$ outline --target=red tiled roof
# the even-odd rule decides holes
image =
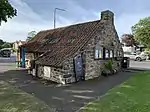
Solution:
[[[50,51],[38,59],[36,61],[37,64],[53,66],[57,67],[61,67],[64,60],[68,57],[73,55],[79,50],[84,47],[89,40],[95,36],[92,36],[95,32],[97,28],[101,27],[102,29],[103,25],[103,21],[98,20],[96,21],[79,24],[73,25],[66,27],[63,28],[55,31],[51,34],[46,36],[47,40],[44,44],[42,44],[40,48],[38,48],[37,52],[45,52],[49,50]],[[55,40],[57,41],[51,42],[52,38]]]
[[[36,51],[43,43],[43,39],[48,35],[52,34],[54,31],[55,30],[43,30],[45,31],[40,31],[32,40],[22,45],[23,46],[26,48],[26,52],[36,52]]]

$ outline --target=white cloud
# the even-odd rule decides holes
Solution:
[[[10,0],[11,4],[16,8],[18,12],[17,17],[12,18],[14,19],[9,19],[7,23],[2,23],[2,25],[0,27],[0,38],[4,39],[6,41],[25,40],[27,36],[28,32],[33,31],[33,30],[38,31],[46,29],[50,29],[53,28],[53,22],[52,18],[53,12],[51,8],[50,11],[52,12],[48,12],[51,16],[51,20],[48,15],[46,11],[50,9],[42,9],[45,11],[41,14],[43,15],[39,14],[32,9],[27,3],[22,1],[23,0]],[[99,11],[95,11],[94,6],[93,8],[85,9],[79,4],[76,2],[72,0],[68,0],[62,8],[66,8],[66,12],[58,12],[57,14],[57,18],[56,27],[64,26],[76,23],[86,22],[87,21],[100,19],[100,13]],[[124,13],[125,11],[122,12],[122,15],[119,16],[115,18],[115,23],[118,33],[120,37],[123,33],[131,33],[131,29],[130,29],[132,25],[136,24],[136,22],[140,19],[144,17],[149,16],[149,12],[143,11],[142,9],[142,12],[138,13]],[[51,5],[55,5],[57,4],[53,4]],[[40,8],[40,3],[39,6]]]
[[[4,39],[3,40],[12,42],[16,40],[25,40],[27,36],[28,32],[35,30],[35,31],[39,31],[41,30],[53,28],[53,21],[47,21],[43,19],[40,15],[35,12],[24,2],[20,0],[11,0],[11,4],[16,8],[18,12],[17,13],[17,17],[12,18],[14,19],[9,19],[7,23],[4,23],[4,21],[0,27],[0,38]],[[62,18],[64,22],[65,20],[65,24],[71,22],[67,20]],[[62,24],[59,21],[57,21],[57,25],[60,26],[62,26]]]

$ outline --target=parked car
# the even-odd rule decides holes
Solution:
[[[132,60],[137,61],[142,61],[147,59],[147,55],[146,54],[142,52],[143,53],[124,53],[124,57],[129,57],[131,61]]]
[[[150,51],[144,51],[143,53],[147,56],[147,60],[150,60]]]
[[[1,49],[0,52],[0,56],[5,57],[10,57],[11,55],[11,50],[9,49]]]

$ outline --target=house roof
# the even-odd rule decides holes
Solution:
[[[37,49],[35,50],[38,52],[44,52],[48,51],[47,53],[36,60],[36,64],[46,65],[58,67],[61,67],[64,60],[70,56],[72,56],[78,51],[82,49],[91,38],[94,38],[94,36],[92,36],[95,32],[97,28],[101,27],[101,29],[104,25],[104,23],[102,20],[99,20],[95,21],[84,23],[73,25],[65,27],[52,30],[50,30],[50,32],[53,31],[53,33],[51,33],[44,37],[43,40],[45,39],[45,42]]]
[[[42,41],[46,36],[53,33],[53,30],[43,30],[45,31],[40,31],[33,39],[26,43],[21,46],[24,46],[26,48],[26,52],[35,52],[38,48],[38,47],[42,45],[43,42]]]

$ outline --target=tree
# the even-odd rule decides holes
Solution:
[[[12,47],[11,43],[5,42],[7,43],[5,43],[0,47],[5,48],[11,48]]]
[[[5,43],[1,38],[0,41],[0,45],[3,45]]]
[[[2,21],[7,22],[8,18],[12,18],[12,17],[16,16],[17,12],[16,9],[14,9],[8,1],[9,0],[0,0],[0,26]]]
[[[2,45],[5,43],[1,38],[0,40],[0,49],[2,49]]]
[[[136,24],[133,26],[132,25],[132,30],[134,37],[135,35],[135,40],[139,42],[139,43],[144,45],[145,47],[150,48],[150,17],[145,17],[147,18],[142,19]]]
[[[26,41],[28,41],[32,40],[37,33],[35,32],[37,31],[32,31],[28,33],[28,37],[27,37]]]
[[[136,46],[137,43],[136,42],[133,35],[131,34],[123,34],[121,38],[122,43],[126,44],[124,45],[127,46]]]

